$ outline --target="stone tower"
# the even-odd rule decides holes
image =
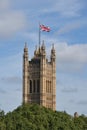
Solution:
[[[52,110],[56,110],[56,59],[54,45],[52,47],[50,57],[50,62],[46,57],[46,52],[45,48],[44,41],[43,41],[42,45],[34,51],[34,56],[29,62],[28,50],[27,46],[25,43],[23,58],[23,103],[36,103],[46,107],[47,108],[51,108]]]

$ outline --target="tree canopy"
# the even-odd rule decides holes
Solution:
[[[62,112],[54,111],[50,109],[48,109],[44,107],[40,106],[36,104],[23,104],[13,111],[6,114],[4,114],[4,110],[0,111],[0,130],[87,130],[87,117],[83,115],[79,116],[80,117],[75,118],[65,112]]]

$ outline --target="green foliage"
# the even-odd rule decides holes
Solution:
[[[81,117],[75,118],[74,118],[66,113],[67,112],[61,112],[53,111],[50,109],[48,109],[44,107],[40,106],[36,104],[22,104],[24,105],[20,106],[12,112],[10,112],[5,115],[4,112],[5,111],[0,111],[0,130],[87,130],[87,117],[86,117],[83,115],[79,116]]]

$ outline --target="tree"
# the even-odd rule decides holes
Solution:
[[[5,115],[4,112],[5,111],[0,111],[0,130],[87,130],[87,117],[82,115],[80,117],[76,118],[74,118],[70,115],[65,112],[62,112],[54,111],[50,109],[48,109],[44,107],[40,106],[36,104],[24,104],[20,106],[12,112],[10,112]]]

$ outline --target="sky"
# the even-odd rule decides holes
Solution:
[[[36,44],[38,47],[39,39],[39,23],[50,27],[52,31],[48,32],[41,32],[41,44],[44,39],[46,47],[47,55],[48,58],[50,56],[50,52],[53,42],[56,50],[56,109],[59,111],[65,111],[72,115],[77,111],[79,115],[83,114],[87,115],[87,0],[43,0],[45,1],[37,0],[38,1],[32,0],[33,1],[25,0],[27,1],[21,0],[0,0],[0,108],[6,112],[12,111],[22,104],[22,78],[23,72],[22,74],[23,60],[23,51],[25,42],[27,42],[28,49],[29,53],[29,59],[33,58],[33,54]]]

